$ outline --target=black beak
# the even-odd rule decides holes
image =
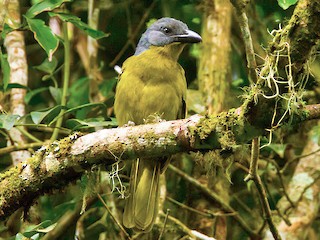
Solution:
[[[202,41],[202,40],[201,36],[197,33],[193,31],[189,30],[188,30],[184,33],[185,34],[170,36],[174,38],[174,42],[189,43],[198,43]]]

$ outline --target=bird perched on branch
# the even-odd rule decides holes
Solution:
[[[139,42],[134,55],[127,59],[124,63],[116,91],[114,108],[119,126],[122,126],[130,121],[136,124],[142,124],[151,116],[159,116],[163,119],[168,120],[180,119],[185,117],[186,107],[185,101],[187,86],[184,71],[177,61],[183,49],[187,43],[197,43],[202,41],[200,35],[193,31],[189,30],[186,24],[173,18],[161,18],[152,24],[142,36]],[[157,216],[158,210],[159,186],[159,176],[167,164],[168,158],[153,159],[151,158],[142,158],[134,161],[131,171],[129,193],[123,216],[123,224],[128,228],[132,228],[137,231],[150,231]]]

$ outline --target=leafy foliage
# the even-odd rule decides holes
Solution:
[[[281,7],[285,10],[289,8],[291,6],[297,3],[298,0],[278,0],[278,3],[280,7]]]
[[[70,2],[73,0],[51,0],[49,1],[41,1],[35,4],[31,7],[29,9],[26,13],[26,17],[29,18],[33,18],[39,14],[46,11],[51,11],[59,7],[64,3],[66,2]]]
[[[49,16],[54,17],[54,16],[59,17],[62,21],[66,22],[70,22],[80,29],[82,30],[91,37],[95,39],[100,39],[108,36],[108,34],[104,33],[104,32],[93,29],[89,27],[90,26],[81,21],[81,19],[73,15],[64,13],[49,13]]]

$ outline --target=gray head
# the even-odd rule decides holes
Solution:
[[[197,43],[202,41],[201,36],[195,32],[188,29],[188,26],[184,23],[180,21],[173,18],[161,18],[152,24],[146,31],[142,36],[135,51],[135,55],[138,55],[149,48],[151,46],[164,46],[175,42],[186,43]]]

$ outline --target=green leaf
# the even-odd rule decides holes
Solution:
[[[37,225],[31,225],[27,227],[25,232],[22,233],[24,237],[23,239],[27,238],[30,239],[37,240],[35,239],[40,239],[40,235],[39,232],[47,232],[46,229],[51,228],[51,230],[53,225],[53,227],[57,224],[52,224],[52,221],[50,220],[46,220]]]
[[[55,16],[59,17],[62,21],[66,22],[70,22],[80,29],[87,33],[89,36],[95,39],[100,39],[108,36],[110,35],[103,32],[92,28],[90,26],[85,23],[81,21],[81,19],[76,16],[70,14],[64,13],[52,13],[52,12],[48,14],[51,16]]]
[[[13,88],[17,88],[28,89],[26,90],[30,89],[28,87],[21,84],[15,83],[9,83],[7,86],[6,90],[13,89]],[[1,88],[3,88],[3,85],[1,85]]]
[[[58,65],[58,60],[53,56],[50,62],[48,58],[47,58],[39,65],[38,66],[34,66],[34,68],[41,71],[49,74],[53,74],[56,69]]]
[[[6,54],[2,54],[2,52],[0,52],[1,61],[0,62],[1,63],[0,66],[1,67],[3,83],[2,82],[3,90],[6,91],[10,80],[10,67],[7,59],[7,55]]]
[[[56,88],[51,86],[50,85],[49,90],[51,94],[51,95],[57,104],[60,103],[61,103],[62,90],[60,88]]]
[[[34,240],[40,240],[40,234],[38,233],[37,233],[33,234],[33,235],[29,237],[29,239]]]
[[[3,26],[3,28],[0,35],[2,39],[5,39],[8,33],[9,33],[15,30],[16,29],[11,28],[6,22]]]
[[[17,233],[14,239],[17,240],[24,240],[25,238],[26,237],[22,235],[24,234],[18,233]]]
[[[278,2],[279,6],[285,10],[289,8],[291,6],[297,3],[298,0],[278,0]]]
[[[41,13],[47,11],[51,11],[56,8],[60,7],[64,2],[70,2],[73,0],[45,0],[38,3],[37,3],[30,8],[29,9],[26,13],[26,15],[28,18],[32,18]]]
[[[62,108],[66,108],[59,105],[52,108],[46,109],[45,109],[41,111],[35,111],[31,112],[31,118],[34,123],[37,124],[42,123],[40,122],[49,123],[53,119],[58,116]]]
[[[319,145],[320,145],[320,125],[317,125],[313,127],[311,133],[311,140],[315,143]]]
[[[286,144],[270,144],[266,147],[269,148],[275,152],[282,158],[284,158],[284,154],[287,146]]]
[[[53,53],[57,50],[59,42],[58,39],[53,33],[50,28],[46,25],[44,21],[39,19],[35,19],[29,18],[25,16],[26,19],[31,31],[33,32],[35,38],[40,45],[46,52],[50,61],[52,58]]]
[[[36,95],[40,93],[48,90],[48,87],[42,87],[44,88],[39,88],[31,91],[27,93],[24,99],[25,103],[28,104],[32,98]]]
[[[89,79],[87,78],[80,78],[72,84],[69,90],[70,94],[70,97],[67,104],[68,107],[71,108],[77,107],[77,106],[89,103],[89,87],[90,89],[89,83]]]
[[[116,79],[118,78],[113,78],[102,82],[99,86],[99,90],[104,97],[108,98],[114,96],[114,91],[115,85],[116,85],[118,80]]]
[[[10,130],[14,125],[20,117],[19,115],[13,115],[5,114],[1,114],[0,117],[0,128],[7,129],[5,130]]]

